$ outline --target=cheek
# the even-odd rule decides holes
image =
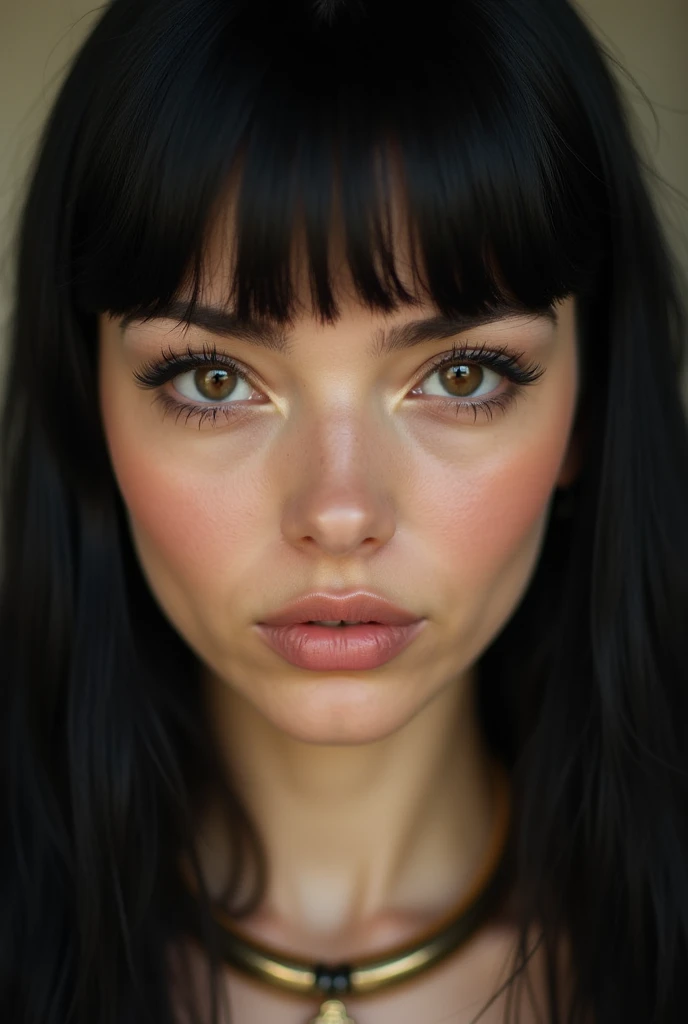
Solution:
[[[534,532],[538,532],[549,502],[556,477],[557,463],[548,458],[549,452],[529,452],[503,461],[473,480],[470,490],[462,496],[462,524],[459,532],[465,556],[470,561],[481,560],[498,565],[509,559]]]
[[[101,405],[104,427],[113,471],[128,514],[132,536],[142,564],[155,590],[175,586],[192,601],[194,595],[206,595],[228,583],[228,572],[240,572],[243,557],[255,547],[249,539],[261,530],[260,509],[267,499],[254,479],[248,480],[240,459],[236,472],[227,473],[227,454],[219,451],[216,459],[201,458],[192,438],[166,424],[163,429],[156,427],[152,437],[141,431],[141,415],[128,414],[123,396],[126,392],[110,379],[101,390]],[[235,552],[233,560],[222,559],[222,552]]]
[[[564,408],[556,416],[544,417],[528,439],[518,436],[507,438],[499,450],[482,459],[474,458],[460,471],[446,476],[427,483],[425,513],[426,522],[431,524],[432,563],[446,587],[443,604],[450,617],[449,632],[455,637],[469,662],[481,654],[514,612],[525,592],[535,569],[545,533],[551,500],[566,452],[571,412]]]
[[[430,502],[436,511],[437,537],[450,548],[464,580],[488,578],[513,564],[523,568],[533,561],[543,534],[553,493],[568,460],[572,423],[577,398],[575,348],[572,341],[548,370],[548,389],[533,397],[531,406],[523,405],[506,429],[495,432],[484,451],[477,447],[470,454],[466,465],[441,478],[452,483],[443,493],[431,495]]]
[[[468,630],[492,628],[492,620],[507,615],[523,591],[535,563],[544,529],[557,464],[544,457],[535,459],[531,453],[527,456],[505,458],[484,468],[478,475],[474,470],[463,486],[428,488],[424,515],[426,543],[430,544],[426,564],[434,566],[435,580],[442,580],[445,588],[444,608],[453,609]]]
[[[182,465],[164,466],[125,447],[114,450],[117,478],[141,555],[148,563],[154,555],[157,562],[164,564],[168,573],[184,581],[192,592],[201,590],[206,593],[228,583],[227,571],[240,571],[243,551],[246,556],[253,546],[250,541],[251,533],[259,526],[255,484],[242,483],[241,474],[233,476],[229,487],[226,472],[223,479]],[[232,551],[236,556],[228,562],[222,552]]]

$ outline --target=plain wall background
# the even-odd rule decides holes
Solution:
[[[620,60],[653,105],[651,110],[640,94],[621,77],[638,124],[638,136],[646,158],[670,185],[685,195],[677,196],[661,185],[657,193],[669,235],[688,278],[688,64],[685,53],[688,42],[688,0],[583,0],[578,4],[605,45]],[[40,129],[64,73],[66,63],[103,8],[83,0],[0,0],[0,347],[4,347],[13,278],[13,240],[23,187]]]

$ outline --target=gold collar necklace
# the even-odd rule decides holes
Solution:
[[[363,958],[353,963],[326,964],[301,961],[280,950],[266,946],[246,936],[221,906],[215,904],[212,909],[214,922],[219,926],[218,936],[222,956],[226,963],[272,987],[321,999],[326,996],[317,1014],[307,1024],[354,1024],[339,996],[368,995],[405,980],[433,966],[455,951],[472,936],[498,906],[506,892],[508,877],[506,853],[510,819],[510,788],[506,769],[495,764],[495,809],[493,826],[480,869],[469,888],[456,906],[410,944],[398,945],[380,954]],[[188,906],[192,921],[196,919],[197,904],[194,895],[199,891],[187,868],[183,868],[183,875],[192,901]],[[197,940],[199,932],[190,921],[190,929]]]

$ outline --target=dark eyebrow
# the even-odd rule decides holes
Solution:
[[[372,354],[378,356],[409,348],[430,340],[441,340],[471,329],[522,316],[530,316],[534,319],[544,319],[556,326],[558,322],[557,313],[551,305],[534,311],[528,311],[514,307],[505,306],[496,310],[475,315],[461,314],[450,316],[438,315],[378,329],[373,336]],[[281,353],[289,353],[289,336],[283,329],[268,321],[241,319],[231,312],[218,307],[198,305],[191,312],[182,300],[173,300],[151,319],[171,319],[192,324],[212,334],[242,340]],[[143,314],[130,313],[121,320],[120,327],[122,332],[132,323],[147,320]]]

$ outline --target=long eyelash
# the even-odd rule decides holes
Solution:
[[[234,375],[255,387],[255,383],[244,369],[230,357],[218,351],[214,344],[204,344],[200,350],[187,346],[184,354],[177,354],[170,348],[162,351],[160,360],[152,359],[133,374],[139,387],[146,389],[156,389],[182,373],[204,364],[216,366],[220,365],[229,370]],[[155,399],[166,412],[175,413],[175,424],[182,415],[186,414],[185,424],[191,419],[197,419],[199,431],[208,418],[214,426],[219,414],[228,419],[236,417],[238,411],[227,406],[209,404],[197,406],[177,401],[164,392],[160,392]]]
[[[426,370],[418,384],[440,369],[464,361],[486,366],[498,372],[515,385],[513,390],[473,402],[435,398],[440,407],[454,411],[457,416],[467,409],[472,409],[475,423],[480,412],[492,419],[497,408],[504,411],[518,395],[522,388],[536,382],[545,371],[543,367],[534,362],[523,364],[524,352],[512,353],[507,346],[487,347],[487,345],[472,347],[454,345],[450,351],[437,357]],[[196,368],[199,364],[220,365],[228,369],[239,378],[256,387],[255,383],[245,369],[230,357],[218,351],[214,344],[204,344],[200,350],[188,346],[183,354],[177,354],[169,348],[162,351],[161,358],[150,360],[133,374],[139,387],[146,389],[157,389],[183,372]],[[219,413],[227,418],[236,416],[238,411],[222,405],[195,406],[177,401],[161,391],[156,398],[166,411],[175,413],[175,422],[186,413],[186,422],[197,417],[199,428],[209,418],[214,425]]]
[[[138,386],[148,389],[156,388],[177,376],[181,373],[196,368],[199,364],[221,365],[229,369],[240,378],[253,383],[245,370],[230,357],[218,351],[214,344],[204,344],[201,350],[192,349],[190,345],[186,346],[185,354],[177,354],[169,348],[162,351],[160,359],[153,359],[146,363],[137,371],[133,374],[138,382]]]
[[[454,412],[457,417],[466,410],[473,410],[473,423],[477,421],[478,414],[482,413],[492,420],[496,410],[504,411],[519,395],[524,387],[534,383],[545,373],[544,367],[534,362],[522,363],[525,353],[511,352],[506,345],[489,348],[485,345],[473,347],[454,345],[449,353],[445,353],[436,358],[418,383],[422,383],[426,378],[441,369],[463,361],[486,366],[498,372],[509,380],[514,386],[510,391],[499,394],[493,397],[474,401],[460,401],[449,398],[436,400],[441,408]]]
[[[510,351],[507,346],[499,346],[495,348],[489,348],[485,345],[478,347],[470,347],[454,345],[449,353],[445,353],[435,359],[422,379],[443,367],[453,365],[457,362],[463,361],[477,363],[484,365],[499,372],[506,377],[513,383],[524,386],[536,382],[542,375],[545,369],[540,365],[533,362],[526,364],[522,363],[525,353],[515,353]]]

